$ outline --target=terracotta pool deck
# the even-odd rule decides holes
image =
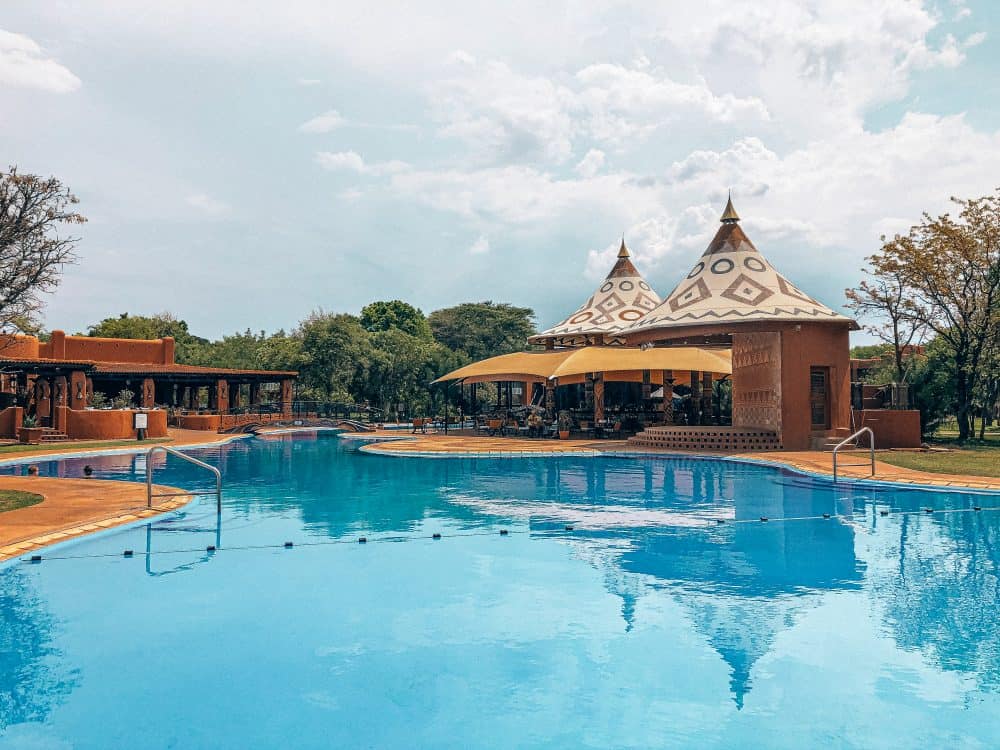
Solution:
[[[433,434],[413,434],[401,431],[379,431],[358,436],[387,440],[363,449],[385,455],[412,456],[435,456],[459,455],[482,456],[515,456],[539,454],[594,455],[627,453],[637,455],[707,455],[738,458],[780,464],[806,472],[832,476],[832,453],[819,451],[765,452],[732,454],[721,452],[702,452],[648,449],[634,450],[624,441],[528,439],[523,438]],[[888,464],[876,459],[874,479],[882,481],[945,487],[964,487],[987,490],[1000,490],[1000,479],[985,477],[922,472]],[[842,466],[838,472],[841,476],[853,478],[869,478],[867,467]],[[867,451],[842,453],[842,462],[859,463],[867,459]]]
[[[40,548],[76,537],[159,515],[183,507],[194,497],[183,493],[171,498],[159,498],[151,509],[147,507],[145,485],[131,482],[90,479],[57,478],[41,476],[0,476],[0,489],[13,489],[37,493],[44,497],[41,503],[0,514],[0,562],[30,553]],[[113,440],[106,444],[95,441],[85,447],[69,448],[56,444],[26,451],[0,455],[0,460],[44,459],[54,455],[83,455],[110,450],[127,450]],[[154,443],[135,443],[136,450],[144,450],[157,445],[184,447],[223,443],[240,436],[224,435],[202,431],[170,429],[170,441]],[[182,493],[180,489],[154,484],[157,493],[165,494]]]

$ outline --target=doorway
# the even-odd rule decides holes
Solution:
[[[830,429],[830,403],[829,380],[829,367],[810,367],[810,397],[811,429],[816,430],[825,430]]]

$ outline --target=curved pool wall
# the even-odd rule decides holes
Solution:
[[[838,485],[774,467],[696,458],[538,458],[424,461],[360,454],[327,434],[242,440],[191,452],[223,469],[226,481],[222,516],[208,497],[175,514],[45,549],[42,564],[14,562],[0,568],[0,741],[4,747],[535,747],[995,747],[1000,739],[1000,514],[997,497],[892,486]],[[43,475],[80,476],[88,463],[99,478],[143,480],[143,455],[118,455],[35,462]],[[196,468],[170,458],[155,481],[198,491],[209,483]]]

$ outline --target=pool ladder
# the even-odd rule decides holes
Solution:
[[[870,466],[870,476],[875,476],[875,437],[873,431],[868,427],[863,427],[839,443],[833,448],[833,478],[836,483],[838,475],[838,453],[840,449],[853,442],[856,449],[857,447],[857,439],[862,435],[867,433],[870,440],[870,462],[846,464],[840,464],[843,466]]]
[[[217,512],[221,514],[222,502],[221,472],[215,467],[170,447],[159,445],[151,448],[146,455],[146,471],[147,507],[152,507],[152,498],[173,497],[193,494],[189,492],[175,493],[160,493],[154,495],[152,482],[153,474],[153,457],[156,453],[161,451],[167,454],[175,456],[211,472],[215,478],[215,488]]]

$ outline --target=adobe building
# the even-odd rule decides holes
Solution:
[[[175,426],[191,429],[219,430],[238,425],[243,418],[261,418],[252,411],[260,408],[266,396],[276,403],[270,413],[280,415],[290,411],[296,372],[209,368],[175,363],[173,338],[141,340],[71,336],[54,330],[47,343],[32,336],[5,336],[0,343],[0,438],[17,438],[26,415],[34,418],[43,431],[42,440],[47,442],[69,439],[116,439],[136,437],[135,412],[145,412],[149,437],[166,436],[168,417]],[[123,391],[132,392],[134,408],[92,408],[96,392],[111,400]]]
[[[662,303],[624,331],[627,344],[660,347],[683,346],[714,346],[732,349],[732,427],[653,427],[632,439],[638,444],[668,448],[724,450],[775,449],[798,450],[827,448],[852,433],[867,417],[876,433],[877,446],[891,447],[878,439],[880,430],[897,446],[920,445],[919,416],[913,412],[878,415],[852,414],[849,332],[860,328],[856,323],[806,294],[775,270],[741,229],[740,220],[730,200],[721,218],[721,226],[700,259]]]

